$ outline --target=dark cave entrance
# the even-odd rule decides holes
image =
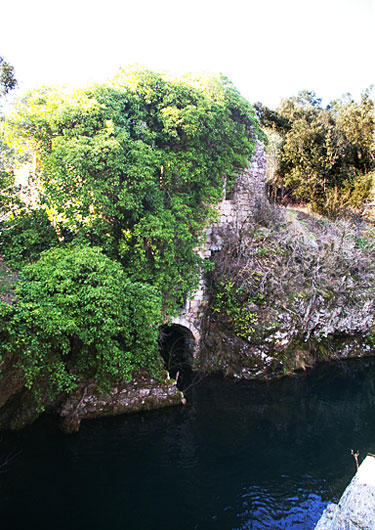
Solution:
[[[187,382],[191,378],[195,344],[195,340],[191,331],[187,328],[181,325],[175,324],[161,326],[159,337],[160,352],[166,368],[172,378],[176,379],[178,388],[182,390]]]

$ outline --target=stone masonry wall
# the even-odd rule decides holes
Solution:
[[[219,220],[206,229],[206,244],[198,251],[202,258],[209,259],[212,253],[221,249],[223,243],[221,234],[225,232],[224,228],[230,225],[239,231],[244,223],[255,212],[257,205],[265,199],[265,185],[266,163],[264,144],[258,140],[253,158],[247,169],[237,177],[234,187],[233,195],[231,199],[224,198],[218,207]],[[181,314],[172,320],[172,323],[188,328],[192,334],[195,341],[195,353],[199,347],[202,310],[206,302],[204,279],[202,275],[198,288],[186,302]]]

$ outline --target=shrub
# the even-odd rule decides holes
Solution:
[[[82,377],[93,377],[104,390],[109,390],[112,383],[120,378],[129,381],[134,370],[145,369],[154,375],[158,374],[160,367],[157,345],[158,326],[161,312],[161,299],[153,287],[140,283],[131,283],[126,277],[119,263],[113,261],[104,255],[99,247],[69,246],[64,248],[55,248],[42,253],[40,260],[23,268],[17,290],[18,301],[11,314],[7,313],[7,332],[11,337],[6,346],[15,353],[24,372],[27,387],[33,390],[36,396],[48,393],[51,398],[63,391],[70,391]]]
[[[7,262],[17,269],[30,262],[37,260],[41,252],[50,248],[58,244],[58,239],[55,231],[50,222],[44,209],[34,209],[28,212],[24,211],[18,214],[14,214],[6,220],[1,223],[0,228],[1,239],[0,246],[0,250],[2,255]]]

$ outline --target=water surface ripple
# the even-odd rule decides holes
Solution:
[[[134,415],[84,422],[79,434],[67,436],[59,432],[54,418],[43,418],[32,426],[16,433],[1,434],[0,455],[2,459],[15,455],[14,459],[0,469],[0,509],[2,530],[183,530],[312,529],[327,503],[338,498],[354,473],[354,462],[349,450],[359,449],[363,458],[367,451],[375,452],[375,360],[367,360],[325,365],[300,377],[270,383],[237,382],[219,377],[207,378],[191,390],[187,406]]]

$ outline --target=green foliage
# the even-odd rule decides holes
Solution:
[[[1,253],[14,267],[24,265],[12,305],[2,304],[1,352],[11,353],[22,368],[27,385],[37,397],[68,392],[83,378],[94,378],[105,391],[118,379],[130,380],[132,372],[143,369],[156,376],[162,367],[157,344],[159,326],[166,316],[174,315],[196,285],[203,263],[196,250],[201,242],[204,227],[214,215],[214,206],[221,197],[224,179],[230,183],[251,158],[259,128],[252,108],[225,77],[191,75],[177,80],[143,69],[127,69],[109,83],[75,91],[42,88],[29,93],[18,102],[6,122],[5,137],[11,158],[32,161],[33,202],[21,210],[18,204],[11,204],[1,227]],[[248,315],[239,313],[238,322],[248,320]],[[5,179],[1,191],[5,195]]]
[[[9,196],[13,190],[14,177],[11,167],[14,151],[10,146],[6,145],[4,138],[4,117],[1,111],[1,100],[10,91],[16,87],[17,82],[14,76],[14,70],[12,66],[0,56],[0,212],[3,213],[6,211],[6,206],[9,201]]]
[[[129,69],[119,74],[110,84],[72,92],[65,92],[44,88],[30,93],[18,103],[14,115],[8,120],[7,141],[21,153],[37,151],[37,173],[40,183],[40,197],[60,238],[102,247],[109,256],[121,262],[128,275],[135,281],[146,281],[162,290],[165,311],[171,315],[197,283],[201,261],[194,251],[213,206],[222,194],[222,178],[233,179],[251,157],[258,128],[253,109],[225,77],[192,76],[176,80],[144,69]]]
[[[17,289],[18,303],[13,307],[2,303],[2,340],[0,353],[12,351],[25,373],[26,386],[33,389],[36,396],[43,395],[47,392],[51,398],[64,391],[70,391],[83,376],[95,378],[103,390],[108,390],[113,382],[119,379],[129,381],[134,370],[145,369],[155,376],[160,372],[160,363],[157,346],[158,326],[161,322],[161,300],[155,289],[149,285],[130,282],[119,264],[106,257],[98,247],[66,246],[45,251],[37,262],[24,268]]]
[[[0,231],[1,235],[0,246],[0,252],[7,263],[18,269],[23,265],[38,259],[41,252],[50,248],[58,244],[58,239],[55,231],[52,226],[44,209],[35,209],[30,211],[21,210],[18,214],[13,214],[4,221],[0,223]]]
[[[312,92],[303,91],[295,98],[285,99],[275,113],[259,105],[260,115],[264,125],[278,132],[284,140],[277,146],[279,162],[275,167],[270,183],[282,190],[282,194],[288,200],[309,203],[315,211],[333,215],[343,208],[352,207],[358,208],[371,198],[374,191],[372,175],[375,169],[375,104],[369,90],[364,93],[359,103],[354,101],[349,95],[340,100],[332,102],[325,109],[321,105],[321,100]],[[272,189],[273,197],[279,197],[280,193]]]
[[[233,329],[237,336],[248,339],[250,335],[254,333],[254,329],[253,325],[257,320],[257,313],[249,310],[249,306],[262,301],[262,296],[251,297],[250,293],[245,290],[244,286],[238,285],[233,281],[219,281],[214,284],[214,298],[212,310],[221,314],[228,322]]]

